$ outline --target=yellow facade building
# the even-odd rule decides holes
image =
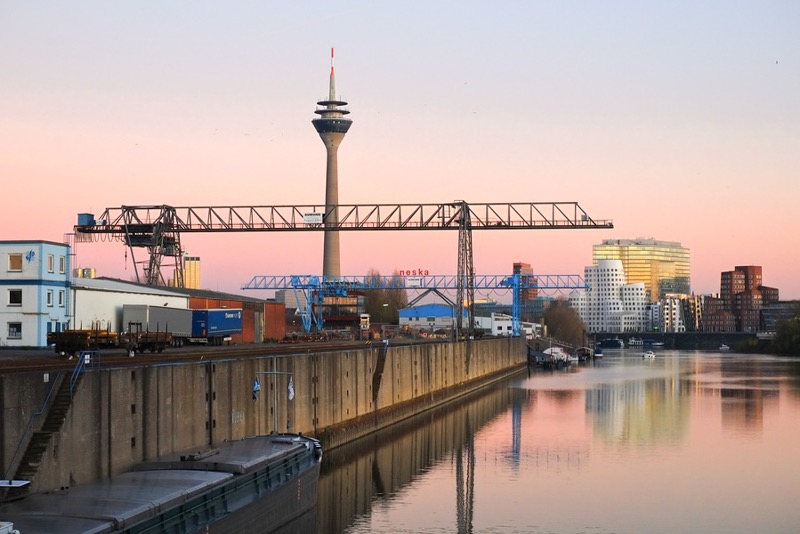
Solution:
[[[184,256],[184,287],[190,289],[201,289],[201,274],[200,270],[201,268],[200,257],[196,256]]]
[[[600,260],[610,259],[622,261],[627,283],[644,283],[647,301],[652,302],[665,298],[667,294],[690,294],[690,251],[679,243],[646,239],[622,240],[610,239],[593,246],[593,264],[597,265]]]

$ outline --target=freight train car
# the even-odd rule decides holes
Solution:
[[[221,308],[219,309],[197,309],[192,311],[192,334],[191,341],[196,342],[207,342],[213,345],[220,345],[231,341],[231,335],[241,333],[242,331],[242,309],[235,309]]]
[[[119,337],[117,333],[106,330],[98,329],[80,329],[76,330],[68,330],[56,332],[51,332],[47,334],[47,343],[54,348],[55,352],[63,356],[72,356],[84,350],[96,350],[102,348],[113,348],[119,346]]]
[[[122,326],[124,330],[120,337],[120,346],[124,346],[131,353],[148,351],[155,352],[160,352],[169,346],[182,346],[185,340],[191,336],[191,310],[183,308],[172,308],[164,306],[155,306],[144,304],[124,304],[123,310]]]

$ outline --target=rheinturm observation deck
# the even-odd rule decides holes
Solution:
[[[324,227],[336,227],[338,223],[338,215],[336,206],[339,206],[338,193],[338,148],[353,121],[345,116],[351,112],[343,107],[348,103],[337,99],[335,90],[334,49],[331,47],[331,66],[328,98],[317,102],[318,107],[315,112],[320,117],[311,121],[325,145],[327,154],[326,179],[326,193],[325,202],[327,215],[324,222]],[[324,233],[323,266],[323,276],[330,277],[341,277],[339,235],[339,231],[325,228]]]

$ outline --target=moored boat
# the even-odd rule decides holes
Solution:
[[[581,347],[576,350],[576,354],[578,358],[579,362],[585,362],[591,360],[595,358],[596,352],[595,350],[589,347]]]
[[[605,349],[613,349],[624,348],[624,342],[617,337],[613,338],[605,338],[601,340],[598,344],[599,347]]]
[[[730,347],[724,343],[720,345],[719,350],[722,351],[726,351],[730,349]]]
[[[644,343],[642,339],[640,338],[635,337],[631,337],[628,341],[629,348],[630,347],[639,347],[643,346]]]
[[[254,502],[263,500],[266,511],[265,533],[277,530],[315,508],[322,450],[318,440],[298,434],[271,434],[222,443],[213,449],[170,456],[136,466],[135,470],[101,481],[80,485],[49,493],[34,494],[0,508],[0,515],[14,524],[22,534],[30,532],[195,532],[205,528],[207,532],[224,531],[215,527],[214,522],[223,521],[233,513]]]

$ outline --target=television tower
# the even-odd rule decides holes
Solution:
[[[331,64],[329,90],[328,99],[317,102],[318,109],[314,112],[321,116],[311,121],[325,145],[327,154],[326,185],[326,193],[325,202],[327,215],[324,226],[338,226],[338,207],[331,210],[330,206],[338,206],[338,165],[337,154],[339,145],[352,124],[352,120],[344,117],[351,112],[341,107],[347,105],[346,101],[337,100],[335,90],[334,57],[334,49],[331,47]],[[335,230],[324,229],[323,277],[341,277],[340,258],[339,232]]]

